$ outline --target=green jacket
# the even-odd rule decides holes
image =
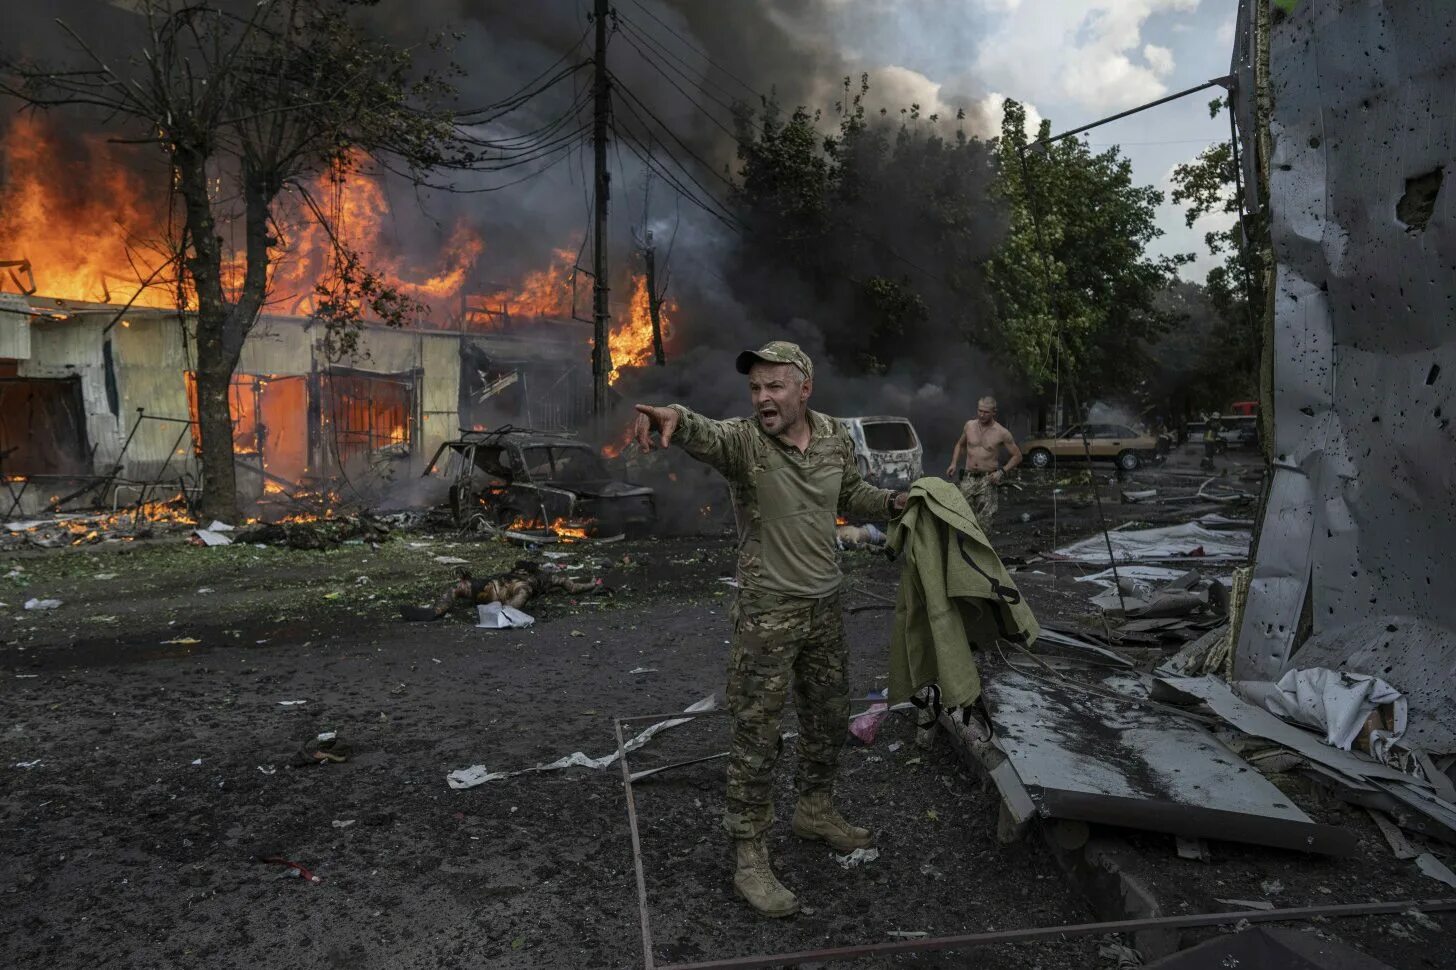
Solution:
[[[739,534],[737,579],[743,590],[806,598],[823,598],[839,590],[841,584],[835,522],[837,513],[865,518],[888,518],[893,493],[867,484],[858,472],[853,443],[841,422],[817,412],[809,412],[812,434],[807,450],[801,453],[764,432],[756,419],[712,420],[679,405],[673,405],[681,420],[672,442],[722,473],[730,484]]]
[[[890,703],[906,701],[920,688],[932,682],[939,685],[943,707],[961,707],[976,702],[982,686],[971,648],[991,645],[996,637],[1025,636],[1028,646],[1039,634],[1038,624],[957,487],[939,478],[922,478],[912,485],[907,509],[890,530],[887,542],[902,564],[891,643],[890,670]]]

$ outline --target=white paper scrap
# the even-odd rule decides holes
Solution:
[[[499,603],[490,603],[478,605],[478,619],[477,628],[496,629],[529,627],[535,623],[534,617],[510,606]]]

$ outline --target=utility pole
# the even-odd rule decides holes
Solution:
[[[655,247],[653,243],[652,231],[648,228],[645,232],[645,243],[643,251],[645,266],[645,276],[651,321],[655,362],[657,366],[665,366],[665,353],[660,318],[661,300],[657,289],[655,267]]]
[[[593,379],[593,414],[599,421],[605,418],[608,405],[608,378],[612,368],[609,344],[609,326],[607,236],[610,177],[607,167],[608,120],[610,108],[610,85],[606,68],[607,23],[609,12],[609,0],[594,0],[595,29],[594,130],[594,175],[595,195],[593,265],[593,312],[594,334],[592,367]]]

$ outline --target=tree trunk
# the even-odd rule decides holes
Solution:
[[[197,296],[197,367],[198,419],[203,487],[197,513],[203,519],[235,520],[239,513],[233,445],[233,418],[230,411],[230,383],[245,341],[265,298],[270,236],[267,225],[269,204],[277,188],[245,166],[243,192],[246,211],[246,268],[238,301],[229,303],[222,282],[222,241],[217,235],[207,188],[206,158],[199,153],[178,150],[175,162],[191,245],[187,265]]]
[[[210,342],[200,337],[203,327],[199,324],[198,365],[196,379],[203,490],[197,513],[202,522],[218,519],[229,522],[236,520],[238,509],[233,444],[233,419],[230,412],[229,397],[232,369],[228,362],[221,360],[220,348],[207,353],[203,348]]]

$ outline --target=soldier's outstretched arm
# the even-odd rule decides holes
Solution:
[[[640,404],[635,406],[638,414],[633,431],[638,445],[645,451],[651,450],[651,431],[658,431],[663,448],[674,442],[693,457],[713,467],[731,479],[741,475],[749,463],[750,429],[743,420],[720,421],[707,418],[679,404],[661,407]]]

